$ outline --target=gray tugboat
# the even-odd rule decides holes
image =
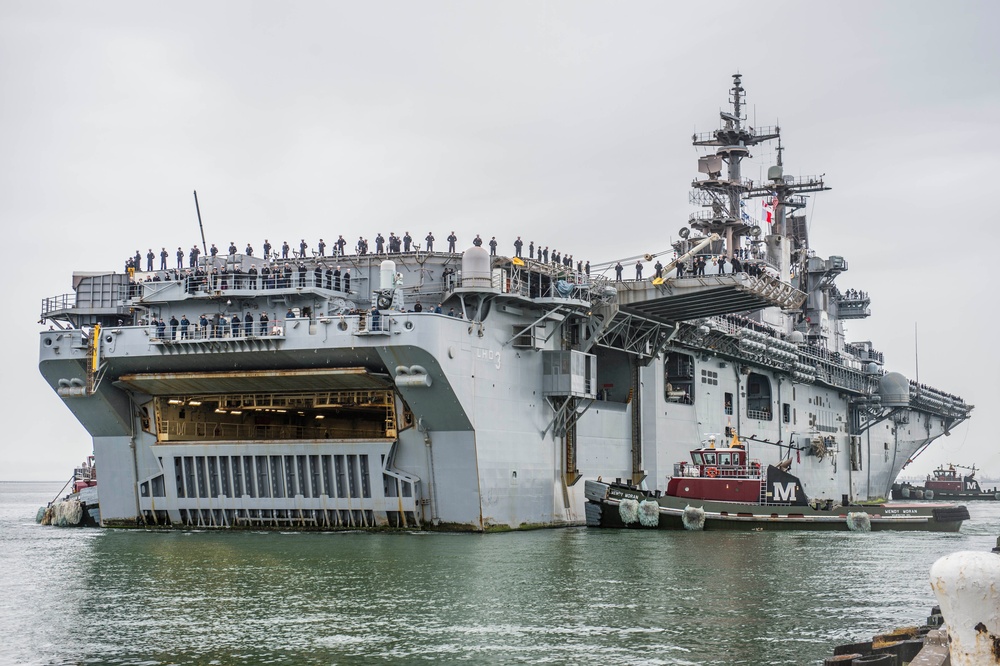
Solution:
[[[843,321],[868,316],[869,296],[839,291],[834,282],[848,267],[842,257],[820,258],[809,249],[802,209],[806,193],[827,189],[820,178],[792,179],[775,166],[766,183],[749,183],[740,176],[740,162],[754,145],[778,137],[778,130],[745,127],[741,79],[732,88],[733,112],[722,114],[723,128],[694,141],[715,151],[701,159],[693,199],[701,207],[651,279],[621,280],[560,261],[491,255],[479,246],[457,253],[416,246],[372,254],[334,245],[336,256],[210,255],[207,251],[185,270],[73,273],[73,292],[43,300],[41,316],[50,329],[40,332],[40,372],[91,434],[101,474],[100,513],[103,526],[137,525],[322,529],[426,528],[476,531],[585,523],[584,479],[619,477],[653,492],[663,490],[675,463],[708,433],[734,429],[761,442],[754,451],[763,466],[787,462],[814,502],[884,498],[904,463],[969,416],[972,407],[959,398],[884,371],[882,355],[870,342],[847,342]],[[771,223],[744,212],[744,203],[768,200]],[[631,258],[652,263],[656,253]]]

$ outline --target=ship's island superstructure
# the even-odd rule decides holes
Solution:
[[[882,354],[867,342],[846,342],[843,321],[870,315],[868,295],[838,290],[835,281],[848,267],[842,257],[819,258],[810,250],[802,211],[807,193],[826,189],[822,178],[785,177],[779,160],[760,184],[741,178],[740,164],[754,145],[779,137],[779,130],[746,127],[740,76],[736,76],[721,128],[693,140],[716,151],[701,158],[691,200],[704,209],[691,217],[659,278],[618,280],[531,258],[493,256],[478,246],[461,253],[423,251],[279,258],[232,254],[201,257],[197,272],[74,273],[74,293],[43,301],[39,370],[92,436],[98,466],[101,520],[105,526],[293,527],[306,529],[413,528],[480,530],[584,524],[583,478],[616,477],[661,490],[677,461],[708,433],[738,432],[768,443],[754,449],[763,464],[786,463],[819,501],[861,501],[884,497],[902,467],[938,437],[969,417],[972,407],[959,398],[884,371]],[[746,202],[763,198],[774,218],[762,224],[745,213]],[[697,260],[721,258],[738,271],[696,270]]]

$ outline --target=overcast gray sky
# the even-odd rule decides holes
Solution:
[[[1000,403],[996,289],[998,224],[996,189],[1000,104],[1000,3],[994,2],[305,2],[44,2],[7,0],[0,4],[0,150],[0,202],[8,291],[7,324],[0,328],[4,465],[0,479],[64,479],[91,450],[89,436],[37,373],[40,300],[70,292],[72,271],[119,270],[134,250],[189,248],[200,240],[191,191],[197,188],[208,242],[219,246],[325,240],[410,231],[414,235],[497,236],[503,251],[518,235],[595,262],[666,250],[691,211],[686,192],[697,171],[691,133],[715,129],[734,72],[742,72],[751,124],[781,124],[787,173],[823,174],[834,189],[812,200],[811,245],[821,256],[842,255],[850,265],[837,284],[871,292],[873,317],[848,324],[849,340],[872,340],[892,369],[914,377],[914,324],[919,325],[919,379],[977,404],[973,418],[908,469],[922,474],[941,462],[976,463],[1000,475],[992,413]],[[768,165],[774,152],[764,148],[754,155]],[[759,178],[756,163],[744,175]]]

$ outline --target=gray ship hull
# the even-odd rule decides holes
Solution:
[[[765,184],[743,181],[738,168],[749,146],[778,137],[777,130],[742,127],[740,76],[730,95],[735,108],[717,132],[695,136],[695,146],[715,146],[718,154],[701,159],[692,201],[704,207],[682,230],[673,258],[652,279],[622,280],[619,262],[615,280],[566,260],[494,256],[477,246],[460,253],[404,252],[284,258],[241,255],[195,258],[191,270],[74,274],[74,293],[44,299],[41,318],[54,325],[40,335],[40,372],[92,436],[100,474],[103,525],[188,525],[213,527],[432,528],[476,531],[584,524],[583,478],[621,478],[652,490],[663,489],[674,465],[698,442],[740,433],[763,464],[790,464],[817,499],[864,501],[888,497],[892,481],[910,460],[972,413],[964,400],[885,371],[881,354],[867,342],[847,342],[842,321],[869,316],[867,294],[836,290],[834,279],[848,267],[842,257],[819,258],[808,248],[807,227],[798,215],[803,193],[827,189],[821,179],[792,179],[773,166]],[[774,203],[775,225],[765,228],[741,216],[742,199],[765,196]]]

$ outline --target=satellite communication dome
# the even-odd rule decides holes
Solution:
[[[490,257],[487,251],[483,248],[474,246],[466,250],[462,256],[462,276],[461,287],[466,288],[492,288]]]
[[[880,379],[879,386],[879,393],[882,398],[882,405],[888,407],[904,407],[909,405],[909,383],[906,377],[900,373],[892,372],[885,375]]]

